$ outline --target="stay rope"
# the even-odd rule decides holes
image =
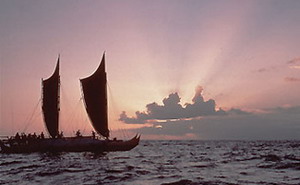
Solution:
[[[33,111],[26,120],[24,125],[25,125],[24,129],[21,131],[26,132],[31,123],[38,117],[41,113],[35,116],[37,108],[39,107],[41,100],[41,98],[40,98],[34,108]],[[34,116],[34,120],[33,118]]]
[[[112,92],[112,90],[109,84],[107,83],[110,100],[110,103],[113,111],[112,111],[114,115],[113,117],[117,117],[118,112],[120,112],[118,107],[115,101],[114,96]],[[128,137],[129,139],[127,131],[120,126],[120,124],[116,124],[117,128],[117,131],[121,132],[123,138],[127,139]]]

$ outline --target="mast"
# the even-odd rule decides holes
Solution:
[[[96,71],[90,76],[86,78],[82,79],[80,79],[82,91],[83,91],[85,106],[87,113],[94,128],[97,132],[99,134],[105,137],[109,137],[108,121],[107,92],[107,82],[105,68],[105,53],[104,53],[100,64]]]
[[[60,111],[59,104],[60,99],[59,95],[60,87],[60,82],[59,67],[60,57],[58,57],[57,64],[54,72],[52,76],[45,80],[42,79],[42,108],[44,119],[45,124],[47,129],[49,133],[52,138],[56,138],[57,137],[59,133],[58,129],[59,121],[59,109]]]

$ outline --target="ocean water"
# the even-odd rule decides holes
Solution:
[[[186,184],[190,185],[207,184],[300,184],[300,141],[146,141],[142,140],[138,146],[132,150],[127,152],[113,152],[101,154],[87,153],[60,153],[56,154],[50,153],[16,154],[0,154],[0,184],[101,184],[131,184],[146,185],[169,184]]]

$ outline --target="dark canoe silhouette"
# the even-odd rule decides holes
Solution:
[[[3,141],[0,141],[1,151],[3,153],[21,153],[44,152],[99,152],[122,151],[127,151],[132,149],[139,144],[140,136],[137,135],[130,140],[125,141],[119,140],[102,140],[96,139],[90,136],[78,137],[54,138],[39,139],[30,141],[26,143],[11,143]]]
[[[79,134],[75,137],[61,137],[59,134],[59,115],[60,87],[59,64],[60,60],[59,56],[56,67],[52,76],[45,80],[42,80],[42,107],[45,125],[50,136],[50,138],[45,138],[43,137],[39,138],[30,136],[26,138],[17,137],[12,137],[9,139],[0,141],[1,153],[19,153],[42,152],[79,152],[88,151],[95,152],[118,151],[127,151],[132,149],[138,145],[140,140],[140,135],[136,135],[131,139],[126,141],[114,139],[112,140],[109,139],[108,119],[107,100],[107,84],[105,68],[105,55],[104,53],[101,62],[97,70],[90,76],[80,80],[86,109],[87,113],[94,128],[99,135],[104,137],[105,139],[99,139],[95,135],[91,136],[82,136]]]

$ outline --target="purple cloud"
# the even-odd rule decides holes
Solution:
[[[205,101],[202,95],[203,88],[199,85],[196,89],[196,91],[191,103],[186,103],[183,107],[180,103],[180,98],[178,93],[172,93],[166,98],[162,99],[163,105],[160,105],[155,102],[146,105],[146,111],[142,112],[138,111],[137,110],[134,117],[128,117],[124,110],[120,115],[119,120],[125,123],[138,124],[146,123],[151,120],[162,120],[183,119],[187,119],[208,116],[222,116],[230,114],[241,115],[250,114],[250,113],[243,111],[239,109],[232,109],[227,112],[221,109],[216,110],[216,102],[212,99]]]
[[[224,116],[204,117],[201,119],[181,120],[173,121],[168,121],[161,123],[154,123],[154,127],[146,127],[132,130],[146,135],[157,135],[157,137],[168,135],[171,136],[178,136],[193,135],[198,139],[228,139],[232,140],[249,139],[253,140],[262,139],[262,140],[269,139],[300,139],[300,129],[299,125],[300,115],[300,106],[293,106],[289,107],[278,107],[266,109],[262,113],[233,116]],[[232,110],[236,112],[236,109]]]

